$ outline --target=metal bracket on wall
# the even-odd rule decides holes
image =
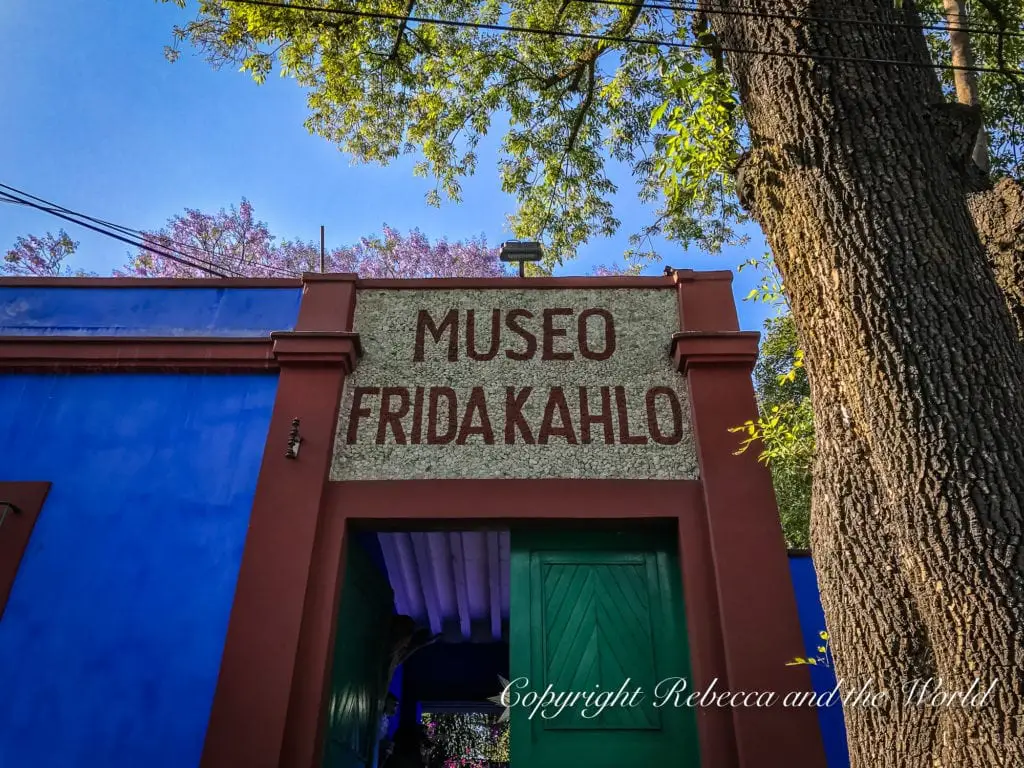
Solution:
[[[297,459],[302,439],[299,433],[300,419],[294,418],[291,424],[291,428],[289,436],[289,443],[285,454],[285,458],[290,459]]]
[[[0,526],[1,528],[9,513],[19,514],[21,510],[14,504],[7,502],[0,502]]]

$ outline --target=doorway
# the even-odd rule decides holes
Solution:
[[[511,712],[511,765],[550,768],[577,763],[593,768],[670,764],[684,768],[699,766],[695,712],[691,709],[657,704],[674,678],[691,679],[675,532],[671,530],[636,531],[633,527],[606,531],[515,531],[512,538],[511,664],[514,676],[530,680]],[[525,700],[533,692],[532,707]]]
[[[495,520],[470,529],[460,520],[458,530],[432,522],[433,530],[364,530],[350,533],[338,625],[326,735],[325,768],[386,768],[416,765],[417,748],[409,749],[408,738],[428,738],[429,751],[419,764],[431,768],[557,768],[576,761],[593,768],[670,763],[684,767],[699,765],[694,711],[690,709],[653,706],[661,683],[670,678],[690,678],[675,526],[644,525],[639,521],[610,521],[605,530],[512,522],[497,528]],[[418,632],[410,652],[395,668],[393,656],[395,616],[409,616]],[[388,692],[398,704],[392,718],[385,711]],[[426,730],[439,727],[456,736],[439,739]],[[496,702],[511,704],[505,721]],[[386,758],[401,746],[406,754],[400,758]]]

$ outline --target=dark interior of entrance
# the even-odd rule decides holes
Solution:
[[[343,591],[339,610],[326,732],[325,768],[509,768],[557,768],[578,760],[593,768],[671,763],[683,768],[700,765],[694,710],[653,704],[662,681],[690,680],[688,644],[675,528],[621,521],[604,527],[512,525],[510,530],[350,531]],[[613,696],[617,705],[575,704],[549,716],[527,704],[527,698],[548,690],[565,695]],[[509,720],[498,722],[503,680],[525,681],[521,707],[513,700]]]
[[[501,679],[509,676],[509,532],[505,530],[352,532],[349,538],[329,706],[325,767],[334,768],[405,768],[416,764],[423,731],[440,729],[429,767],[445,768],[451,758],[460,759],[453,765],[487,768],[507,766],[500,758],[506,750],[479,749],[489,742],[507,741],[507,724],[497,722],[502,709],[487,700],[501,693]],[[472,761],[461,763],[466,754],[450,755],[453,740],[462,745],[472,736]],[[454,729],[467,732],[455,739],[447,733]]]

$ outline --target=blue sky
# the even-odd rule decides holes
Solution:
[[[515,202],[501,191],[497,170],[496,139],[481,149],[478,173],[464,183],[464,202],[432,209],[423,202],[431,181],[412,177],[413,156],[402,158],[388,167],[356,166],[330,143],[309,134],[302,124],[307,114],[304,92],[292,81],[273,76],[261,87],[231,69],[216,71],[186,46],[179,61],[170,65],[162,53],[174,26],[192,14],[153,0],[9,0],[0,4],[0,106],[3,140],[0,144],[0,182],[87,214],[139,229],[155,229],[186,207],[212,212],[248,197],[258,215],[278,237],[316,240],[324,223],[328,247],[350,244],[387,224],[404,231],[417,227],[431,238],[459,239],[484,234],[492,244],[510,237],[503,224]],[[32,210],[0,204],[0,251],[9,247],[17,236],[66,229],[81,245],[74,265],[103,274],[124,263],[129,247]],[[653,209],[636,201],[629,178],[621,179],[616,213],[624,225],[616,237],[592,241],[558,274],[586,274],[597,264],[619,261],[629,235],[651,219]],[[711,256],[659,243],[664,262],[648,270],[658,274],[664,264],[692,269],[732,269],[746,258],[765,252],[760,233],[752,229],[751,245]],[[742,327],[758,331],[767,312],[761,305],[739,302]],[[746,271],[737,275],[734,286],[738,301],[752,288],[756,277]]]

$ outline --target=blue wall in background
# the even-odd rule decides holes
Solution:
[[[88,288],[6,287],[0,286],[0,335],[140,335],[163,336],[201,335],[230,336],[263,336],[273,331],[293,329],[302,292],[300,288]]]
[[[276,390],[277,375],[105,374],[0,375],[0,481],[49,481],[53,484],[29,542],[0,625],[0,766],[14,768],[196,768],[200,759],[257,478]],[[0,286],[0,334],[260,336],[294,327],[301,289],[165,288],[44,288]]]
[[[796,595],[800,623],[807,656],[817,656],[816,649],[822,642],[818,634],[826,628],[815,571],[810,557],[790,557],[790,569]],[[847,768],[850,764],[846,738],[846,734],[841,705],[818,708],[818,714],[829,768]],[[810,667],[814,691],[818,694],[832,692],[837,682],[832,668]]]
[[[0,480],[47,480],[54,483],[31,537],[0,625],[0,766],[15,768],[138,768],[193,768],[198,765],[219,667],[254,492],[276,387],[276,376],[102,375],[0,376]]]

